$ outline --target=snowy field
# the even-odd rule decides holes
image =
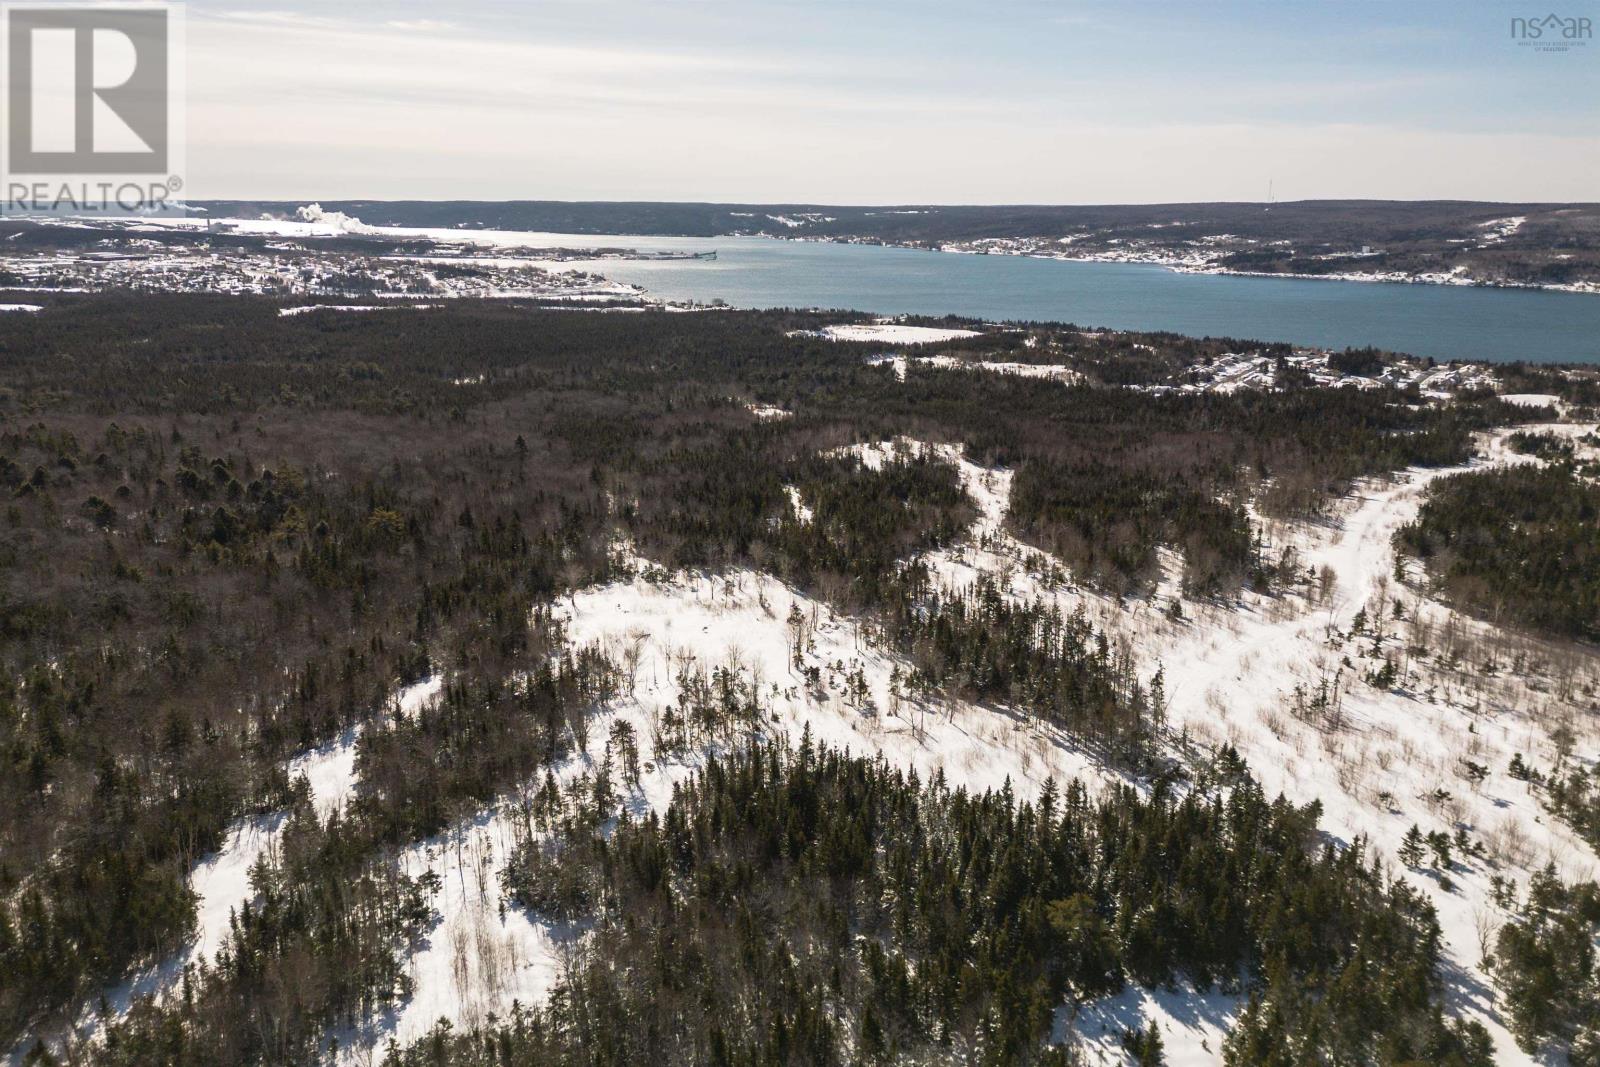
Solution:
[[[381,310],[418,310],[425,309],[434,305],[420,304],[351,305],[336,305],[318,304],[283,308],[279,310],[280,317],[291,317],[318,311],[355,312],[365,312]]]
[[[1083,375],[1065,365],[1024,363],[1003,361],[965,360],[947,355],[917,357],[889,354],[870,358],[869,364],[890,366],[899,380],[904,381],[910,364],[948,370],[968,370],[1050,380],[1069,384],[1083,381]]]
[[[815,331],[797,331],[790,336],[818,336],[832,341],[869,342],[892,344],[922,344],[939,343],[980,336],[980,331],[913,326],[889,321],[881,321],[875,323],[830,325]]]
[[[1560,407],[1559,397],[1549,394],[1502,394],[1500,398],[1503,402],[1524,407],[1549,407],[1555,409]]]

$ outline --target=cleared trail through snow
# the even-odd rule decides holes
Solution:
[[[1507,429],[1481,439],[1482,458],[1460,468],[1412,469],[1358,486],[1335,524],[1299,528],[1288,532],[1302,566],[1330,569],[1335,583],[1323,604],[1244,595],[1238,605],[1202,608],[1193,623],[1140,628],[1133,638],[1146,664],[1158,659],[1166,673],[1170,728],[1209,743],[1233,743],[1269,794],[1281,793],[1298,803],[1322,802],[1324,828],[1347,843],[1363,837],[1403,873],[1395,858],[1402,837],[1411,824],[1488,841],[1492,861],[1459,855],[1448,880],[1431,871],[1405,873],[1433,899],[1444,932],[1444,973],[1451,1010],[1484,1023],[1495,1042],[1497,1063],[1538,1063],[1517,1047],[1495,1007],[1491,979],[1481,970],[1483,932],[1495,921],[1488,891],[1491,874],[1509,875],[1518,882],[1552,858],[1572,877],[1593,874],[1593,854],[1568,829],[1544,813],[1528,786],[1505,773],[1513,752],[1536,753],[1548,748],[1540,715],[1549,698],[1512,678],[1478,681],[1414,662],[1410,681],[1382,690],[1362,678],[1360,653],[1372,640],[1350,636],[1359,613],[1388,636],[1383,647],[1402,660],[1408,656],[1403,624],[1391,617],[1394,600],[1438,631],[1454,613],[1415,587],[1395,582],[1394,535],[1414,519],[1432,481],[1453,474],[1530,460],[1506,448]],[[1309,725],[1294,718],[1295,687],[1308,699],[1324,682],[1332,687],[1336,708],[1323,722]],[[1473,785],[1461,773],[1468,761],[1490,769],[1486,781]],[[1494,634],[1489,625],[1456,617],[1453,623],[1467,633]]]
[[[1431,482],[1451,474],[1537,461],[1509,449],[1507,428],[1479,437],[1480,457],[1461,467],[1407,470],[1359,483],[1327,521],[1283,526],[1276,549],[1292,544],[1300,567],[1333,575],[1328,593],[1241,594],[1227,603],[1189,602],[1187,621],[1171,621],[1156,606],[1177,590],[1176,573],[1166,575],[1156,598],[1119,600],[1045,576],[1060,563],[1012,537],[1002,528],[1012,483],[1010,471],[984,469],[964,460],[958,447],[901,442],[855,448],[874,467],[902,448],[931,448],[955,464],[980,511],[971,543],[930,554],[929,565],[945,588],[961,589],[991,574],[1013,598],[1054,600],[1066,614],[1081,608],[1132,647],[1143,678],[1164,670],[1170,734],[1204,750],[1226,743],[1237,748],[1269,795],[1280,793],[1297,803],[1321,802],[1325,831],[1347,844],[1363,839],[1402,873],[1394,858],[1404,833],[1415,822],[1425,831],[1464,832],[1488,846],[1485,858],[1459,855],[1447,879],[1434,870],[1405,872],[1436,904],[1444,937],[1443,971],[1451,1010],[1485,1023],[1495,1043],[1498,1063],[1537,1063],[1518,1048],[1495,1009],[1492,983],[1482,969],[1482,939],[1494,921],[1488,879],[1497,873],[1524,885],[1530,872],[1553,860],[1567,877],[1592,877],[1596,863],[1589,848],[1543,810],[1531,788],[1506,774],[1512,753],[1549,757],[1548,727],[1555,714],[1546,678],[1503,670],[1479,675],[1471,662],[1451,669],[1412,656],[1409,644],[1453,627],[1465,640],[1504,646],[1509,636],[1478,620],[1460,617],[1413,583],[1395,582],[1394,535],[1415,518]],[[1113,1062],[1120,1062],[1114,1039],[1094,1035],[1094,1022],[1138,1012],[1162,1025],[1175,1063],[1219,1063],[1227,1007],[1214,1002],[1200,1015],[1180,998],[1131,995],[1081,1017],[1080,1038]],[[1401,683],[1381,690],[1364,677],[1372,644],[1407,664]],[[1333,706],[1314,723],[1295,717],[1297,686],[1301,703],[1326,690]],[[1469,762],[1488,768],[1485,781],[1473,784],[1461,773]],[[1592,729],[1579,745],[1583,759],[1600,753]],[[1536,428],[1572,436],[1583,428],[1560,424]],[[1369,628],[1358,638],[1351,631],[1363,611]],[[1171,572],[1182,566],[1173,552],[1162,554]],[[1393,617],[1394,600],[1401,600],[1406,619]]]

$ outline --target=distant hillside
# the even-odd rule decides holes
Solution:
[[[991,237],[1056,236],[1076,231],[1169,228],[1233,233],[1246,237],[1382,242],[1427,237],[1474,236],[1473,229],[1482,222],[1521,215],[1595,239],[1600,238],[1600,204],[1558,204],[1431,201],[1314,200],[1271,204],[1235,202],[1145,205],[997,206],[763,204],[570,201],[401,201],[345,200],[321,202],[325,208],[351,214],[375,225],[492,228],[579,233],[703,236],[759,232],[776,236],[874,237],[888,242],[957,241]],[[302,201],[212,201],[201,204],[215,213],[291,213]]]
[[[1277,203],[1045,206],[856,206],[781,204],[518,201],[345,201],[324,201],[322,206],[376,225],[498,229],[593,234],[708,236],[743,234],[930,247],[964,251],[1152,261],[1198,269],[1235,272],[1593,288],[1600,286],[1600,204],[1562,204],[1419,201],[1324,200]],[[291,215],[300,202],[216,201],[200,205],[219,215]]]

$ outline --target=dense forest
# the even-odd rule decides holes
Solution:
[[[1533,876],[1523,902],[1507,901],[1515,906],[1512,920],[1501,928],[1495,940],[1493,964],[1498,982],[1508,1003],[1514,1033],[1524,1050],[1534,1052],[1549,1043],[1566,1052],[1568,1063],[1581,1066],[1600,1062],[1600,974],[1597,970],[1595,941],[1600,934],[1600,887],[1591,881],[1568,885],[1562,882],[1551,867]]]
[[[1417,520],[1397,533],[1396,546],[1422,559],[1442,593],[1475,611],[1496,618],[1504,617],[1555,634],[1592,641],[1600,638],[1600,487],[1574,474],[1570,465],[1557,464],[1548,467],[1524,466],[1454,475],[1432,483]],[[1562,451],[1553,437],[1518,434],[1512,442],[1524,450],[1560,459]]]
[[[189,871],[243,817],[288,813],[282,852],[254,873],[256,895],[215,965],[190,976],[181,1004],[141,1007],[111,1032],[100,1062],[299,1062],[336,1027],[406,995],[396,958],[426,918],[430,885],[398,871],[396,853],[591,743],[588,720],[618,690],[617,666],[596,650],[571,647],[550,609],[564,594],[629,573],[618,543],[665,567],[755,566],[868,621],[917,666],[911,685],[1007,703],[1059,726],[1141,775],[1171,772],[1147,742],[1159,731],[1160,700],[1090,624],[975,590],[935,596],[916,557],[961,535],[975,514],[949,463],[911,455],[871,470],[840,447],[902,435],[963,446],[972,460],[1016,470],[1018,537],[1061,552],[1078,581],[1125,593],[1147,587],[1156,546],[1178,551],[1189,596],[1223,596],[1243,582],[1272,586],[1245,500],[1275,515],[1316,516],[1352,478],[1408,464],[1458,464],[1471,453],[1471,430],[1518,417],[1487,396],[1433,408],[1389,390],[1157,394],[912,366],[903,382],[859,347],[794,333],[840,318],[800,312],[588,315],[465,302],[448,308],[284,317],[270,299],[104,295],[48,297],[44,311],[4,321],[0,346],[0,1047],[55,1026],[113,980],[169,955],[195,928]],[[1314,816],[1253,800],[1239,828],[1222,792],[1027,815],[1010,798],[970,798],[816,752],[799,762],[760,750],[727,765],[767,797],[801,783],[844,799],[871,790],[862,820],[812,828],[852,838],[837,886],[786,864],[812,849],[802,828],[784,865],[768,853],[735,877],[772,877],[772,893],[816,900],[804,922],[839,938],[838,918],[884,879],[949,878],[950,871],[886,871],[860,849],[883,832],[1022,845],[1043,833],[1061,837],[1060,869],[1008,905],[1007,921],[1039,923],[1051,904],[1082,894],[1083,923],[1108,925],[1101,989],[1122,980],[1235,982],[1257,994],[1236,1038],[1243,1063],[1287,1034],[1375,1055],[1478,1057],[1478,1038],[1441,1023],[1434,993],[1431,918],[1357,851],[1313,845]],[[795,1011],[824,995],[875,1013],[884,1056],[934,1018],[1006,1056],[1039,1045],[1041,1000],[1094,975],[1047,952],[1017,958],[1015,973],[933,941],[932,924],[977,920],[926,900],[839,975],[807,988]],[[320,819],[284,761],[361,725],[356,801],[335,820]],[[1241,862],[1257,886],[1192,885],[1245,935],[1232,949],[1171,935],[1186,866]],[[1305,932],[1274,928],[1273,894],[1305,890],[1308,921],[1383,945],[1395,969],[1378,975],[1371,954],[1302,955]],[[840,1049],[847,1035],[825,1019],[773,1011],[724,1036],[729,1056],[773,1047],[780,1018],[793,1048]],[[734,738],[760,719],[758,697],[711,681],[681,743]],[[1111,813],[1132,823],[1114,839],[1164,872],[1141,899],[1086,842]],[[597,1055],[555,1005],[494,1039],[562,1055]],[[592,844],[576,833],[567,863],[588,899],[645,891],[629,872],[593,869]],[[384,711],[402,685],[442,673],[443,699],[410,715]],[[967,994],[906,968],[912,949],[956,973],[990,967]],[[1049,345],[1100,366],[1112,342],[1041,326]],[[1303,886],[1251,867],[1241,833],[1290,857]],[[723,931],[692,924],[676,948],[722,965]],[[723,787],[713,775],[680,800],[678,819],[695,826]],[[646,852],[676,842],[668,823],[624,827],[618,839]],[[1135,900],[1155,906],[1159,931],[1116,927]],[[1372,1002],[1311,994],[1347,971]],[[788,966],[764,943],[730,977]],[[647,934],[604,926],[619,952],[643,951]],[[1594,504],[1563,488],[1555,529]],[[685,1035],[717,1012],[704,1004],[669,1021]],[[722,827],[729,851],[754,846],[757,828]],[[659,885],[695,877],[694,858],[675,857]],[[963,342],[966,352],[1017,344],[1021,332]],[[1147,334],[1156,360],[1177,359],[1178,341]],[[1045,928],[1001,924],[984,936],[1017,939]],[[748,404],[781,406],[789,418],[757,419]],[[650,986],[614,985],[607,996],[643,997]]]
[[[596,830],[612,813],[599,807],[600,785],[540,813],[549,836],[525,843],[507,878],[511,893],[530,908],[595,923],[593,935],[547,1009],[527,1011],[487,1034],[427,1039],[396,1064],[632,1063],[1068,1063],[1066,1050],[1045,1047],[1057,1014],[1134,982],[1155,987],[1181,980],[1246,993],[1249,1005],[1227,1048],[1229,1063],[1362,1062],[1487,1064],[1487,1036],[1441,1019],[1435,973],[1438,931],[1430,906],[1352,849],[1318,844],[1315,811],[1265,799],[1237,757],[1225,750],[1182,798],[1159,785],[1149,800],[1128,789],[1096,803],[1076,784],[1024,804],[1005,792],[977,796],[813,745],[807,737],[795,751],[758,746],[713,763],[678,791],[664,815],[622,820],[608,837]]]

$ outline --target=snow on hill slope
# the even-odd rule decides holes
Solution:
[[[1594,876],[1594,855],[1572,832],[1543,812],[1529,785],[1508,775],[1510,759],[1519,752],[1545,767],[1556,759],[1547,731],[1558,721],[1582,722],[1592,701],[1595,665],[1465,620],[1417,590],[1394,583],[1393,534],[1414,518],[1426,483],[1448,471],[1412,471],[1392,483],[1363,485],[1332,528],[1284,531],[1306,565],[1335,575],[1329,595],[1316,604],[1245,596],[1234,610],[1204,610],[1194,623],[1171,623],[1157,615],[1129,628],[1146,660],[1158,656],[1166,672],[1171,727],[1202,743],[1231,742],[1247,760],[1269,793],[1280,791],[1298,802],[1322,801],[1324,828],[1347,843],[1362,835],[1399,870],[1397,850],[1409,826],[1452,834],[1461,829],[1487,851],[1483,859],[1458,855],[1454,871],[1408,874],[1433,900],[1442,923],[1451,1007],[1489,1027],[1501,1063],[1531,1062],[1516,1048],[1493,1005],[1492,985],[1481,968],[1485,940],[1501,920],[1491,903],[1489,878],[1496,873],[1524,884],[1529,873],[1551,861],[1569,878]],[[1381,689],[1360,677],[1378,662],[1361,656],[1376,644],[1405,664],[1396,685]],[[1600,748],[1590,727],[1578,743],[1579,757],[1592,760]],[[1471,663],[1485,652],[1503,662],[1492,674]],[[1326,684],[1332,700],[1325,712],[1307,708]],[[1352,635],[1354,621],[1365,610],[1369,635]],[[1426,660],[1408,650],[1428,644],[1436,651]],[[1460,648],[1461,664],[1449,663],[1449,646]],[[1473,767],[1487,770],[1481,781],[1472,781]],[[1392,618],[1396,600],[1408,618]]]
[[[239,818],[229,829],[222,848],[196,865],[188,880],[197,897],[195,935],[180,952],[132,976],[102,995],[112,1018],[124,1015],[139,997],[163,995],[175,987],[187,969],[203,961],[209,962],[226,940],[234,913],[253,896],[250,886],[250,869],[275,846],[287,816],[282,811]],[[357,783],[355,764],[359,728],[351,728],[333,742],[294,757],[288,764],[289,776],[307,778],[313,804],[322,818],[349,802]],[[434,677],[401,689],[392,706],[409,713],[438,696],[443,679]],[[88,1006],[75,1024],[75,1035],[80,1041],[98,1035],[104,1023],[97,1004]],[[18,1067],[34,1042],[28,1038],[8,1054],[6,1063]]]
[[[1035,795],[1047,778],[1105,780],[1091,758],[1059,733],[1003,711],[977,708],[959,702],[919,703],[893,692],[892,676],[910,665],[875,647],[862,625],[769,576],[745,570],[720,574],[666,573],[640,560],[641,578],[577,592],[559,610],[574,645],[598,644],[630,669],[635,684],[591,726],[591,736],[603,739],[616,719],[630,723],[638,739],[644,774],[625,802],[636,812],[667,807],[674,786],[703,762],[704,752],[664,759],[651,742],[663,711],[680,701],[684,674],[726,667],[759,691],[771,716],[767,731],[798,739],[808,727],[814,739],[861,754],[882,754],[896,764],[981,789],[1000,788],[1009,780],[1020,795]],[[520,817],[514,797],[412,851],[405,861],[411,874],[433,869],[444,885],[434,903],[441,917],[410,964],[415,993],[398,1012],[340,1040],[350,1063],[394,1037],[403,1044],[423,1036],[442,1016],[458,1026],[483,1021],[490,1012],[506,1013],[513,1001],[540,1002],[562,972],[564,951],[583,931],[543,920],[511,904],[501,908],[501,872],[516,842]],[[594,769],[605,743],[598,741],[555,771],[562,784]],[[795,642],[802,643],[801,663],[818,669],[819,685],[793,666]],[[851,695],[846,676],[860,672],[866,696]]]
[[[1191,606],[1192,620],[1172,621],[1150,601],[1121,604],[1080,590],[1052,589],[1029,574],[1026,562],[1040,557],[991,526],[988,549],[946,554],[945,573],[953,585],[1010,566],[1017,595],[1052,594],[1069,604],[1094,604],[1101,622],[1129,639],[1145,669],[1165,671],[1169,730],[1200,745],[1233,744],[1269,792],[1324,804],[1324,828],[1346,842],[1362,836],[1394,863],[1401,838],[1414,822],[1424,831],[1464,832],[1486,850],[1483,858],[1460,856],[1446,878],[1431,870],[1407,876],[1431,896],[1443,927],[1452,1008],[1488,1025],[1502,1063],[1533,1062],[1517,1049],[1494,1008],[1491,984],[1481,968],[1484,941],[1502,920],[1491,904],[1489,878],[1497,873],[1525,885],[1528,873],[1552,861],[1567,878],[1595,876],[1593,851],[1542,810],[1529,785],[1508,775],[1511,756],[1520,753],[1542,767],[1558,760],[1549,732],[1559,722],[1577,731],[1575,758],[1593,762],[1600,748],[1591,720],[1598,675],[1594,657],[1578,650],[1510,635],[1454,613],[1414,585],[1394,582],[1393,534],[1415,517],[1427,484],[1455,469],[1409,471],[1358,486],[1329,523],[1277,528],[1273,547],[1293,546],[1302,566],[1333,576],[1324,593],[1267,597],[1246,593],[1230,604]],[[1010,475],[958,461],[968,490],[980,503],[986,526],[1003,514]],[[1478,466],[1537,461],[1506,450],[1504,431],[1481,439]],[[1377,665],[1373,646],[1401,663],[1399,680],[1381,689],[1362,677]],[[1325,711],[1310,707],[1325,684],[1331,699]],[[1368,626],[1360,637],[1351,632],[1364,611]],[[1472,765],[1487,770],[1481,781],[1473,781]],[[1542,428],[1571,436],[1574,426]]]
[[[1302,568],[1332,576],[1305,594],[1263,596],[1248,592],[1225,604],[1188,604],[1190,619],[1174,621],[1163,611],[1178,585],[1172,572],[1152,597],[1118,601],[1060,580],[1066,568],[1002,530],[1012,472],[981,468],[965,460],[955,446],[898,442],[856,447],[866,463],[877,467],[897,449],[933,449],[955,464],[981,515],[970,543],[932,554],[929,563],[947,588],[963,588],[985,574],[1003,576],[1012,597],[1055,599],[1067,612],[1080,607],[1131,646],[1145,678],[1162,668],[1169,702],[1166,721],[1174,738],[1205,748],[1232,743],[1268,792],[1302,803],[1322,802],[1324,829],[1346,843],[1362,836],[1395,866],[1400,840],[1414,822],[1423,832],[1463,830],[1487,852],[1483,858],[1458,855],[1453,871],[1409,874],[1433,899],[1443,927],[1451,1007],[1489,1027],[1502,1063],[1532,1062],[1517,1049],[1494,1008],[1491,983],[1481,969],[1482,941],[1502,920],[1491,904],[1489,878],[1497,873],[1523,886],[1531,872],[1553,861],[1565,877],[1593,877],[1600,866],[1584,842],[1542,810],[1530,786],[1507,773],[1514,753],[1547,767],[1558,758],[1548,732],[1559,721],[1578,731],[1574,757],[1592,762],[1600,752],[1600,738],[1588,721],[1600,675],[1592,655],[1508,634],[1455,613],[1414,585],[1394,582],[1393,534],[1414,518],[1428,482],[1460,470],[1537,460],[1507,450],[1505,430],[1479,439],[1483,458],[1465,468],[1413,470],[1361,484],[1325,524],[1275,527],[1271,550],[1292,546]],[[1169,1009],[1173,997],[1143,998],[1141,1009],[1171,1028],[1169,1050],[1204,1037],[1204,1028],[1179,1021]],[[1373,647],[1403,665],[1395,686],[1379,689],[1364,678],[1380,664]],[[1472,781],[1469,764],[1487,769],[1481,782]],[[1363,612],[1368,626],[1358,637],[1351,631]],[[1537,427],[1570,436],[1581,427]],[[1482,669],[1485,654],[1497,661],[1494,670]],[[1219,1063],[1221,1045],[1208,1042]],[[1405,619],[1393,617],[1397,599]]]
[[[1012,539],[1002,528],[1012,476],[966,462],[955,446],[886,442],[853,449],[875,467],[901,448],[933,448],[956,465],[981,514],[968,543],[930,555],[940,582],[957,589],[986,574],[1001,576],[1012,596],[1054,598],[1070,611],[1080,606],[1134,648],[1145,676],[1165,670],[1174,746],[1234,744],[1266,787],[1301,803],[1322,801],[1327,832],[1348,843],[1362,836],[1391,860],[1407,828],[1467,830],[1488,852],[1484,859],[1462,857],[1445,881],[1437,871],[1408,874],[1438,906],[1446,942],[1446,975],[1453,1009],[1486,1022],[1503,1063],[1527,1063],[1504,1028],[1480,964],[1479,935],[1496,921],[1487,888],[1491,872],[1519,881],[1552,858],[1571,876],[1591,873],[1588,849],[1542,812],[1527,786],[1505,773],[1512,753],[1550,760],[1542,719],[1577,706],[1593,665],[1555,663],[1556,652],[1460,618],[1413,589],[1393,584],[1392,533],[1413,517],[1426,482],[1449,471],[1414,471],[1362,486],[1328,523],[1275,529],[1274,547],[1293,544],[1304,566],[1332,571],[1326,595],[1242,596],[1229,603],[1189,606],[1190,619],[1173,621],[1160,609],[1177,588],[1172,575],[1151,598],[1118,601],[1072,585],[1057,561]],[[579,592],[561,606],[573,642],[598,644],[631,668],[635,683],[592,730],[603,736],[612,717],[629,721],[639,738],[646,773],[628,802],[635,810],[665,807],[674,783],[690,773],[700,758],[659,759],[649,741],[661,711],[677,701],[683,672],[726,667],[756,686],[771,707],[773,731],[814,737],[980,790],[1011,782],[1020,795],[1032,795],[1046,777],[1114,778],[1069,741],[1005,711],[949,702],[922,707],[891,691],[897,658],[874,645],[870,629],[762,573],[668,574],[641,561],[641,578]],[[501,915],[499,873],[517,837],[509,803],[420,848],[410,862],[443,875],[439,926],[413,967],[417,993],[391,1024],[360,1036],[369,1046],[418,1038],[440,1017],[471,1024],[517,1000],[538,1000],[559,976],[565,950],[583,931],[553,926],[508,905]],[[1057,1025],[1103,1063],[1121,1062],[1117,1028],[1151,1022],[1162,1026],[1172,1063],[1218,1063],[1237,997],[1131,989]],[[1424,640],[1461,647],[1488,640],[1509,663],[1491,676],[1412,654],[1397,687],[1379,690],[1362,678],[1374,640],[1387,650]],[[1294,689],[1310,694],[1326,680],[1333,696],[1318,720],[1296,706]],[[790,660],[798,638],[804,665],[819,667],[824,684],[810,687]],[[593,756],[570,760],[557,777],[570,778],[594,768]],[[1363,608],[1376,623],[1358,642],[1347,635]],[[1499,446],[1503,434],[1486,441],[1493,462],[1523,461]],[[1480,785],[1462,777],[1468,759],[1489,769]],[[867,698],[852,699],[845,679],[859,670]],[[1391,618],[1396,596],[1405,604],[1406,622]],[[1585,734],[1578,751],[1592,757],[1596,739]]]
[[[1299,591],[1269,596],[1246,592],[1224,603],[1186,603],[1184,619],[1168,615],[1179,586],[1175,554],[1163,552],[1168,572],[1152,596],[1119,600],[1074,585],[1060,562],[1015,540],[1003,529],[1012,473],[970,464],[955,445],[884,442],[852,448],[875,466],[899,449],[933,449],[955,465],[980,514],[969,539],[927,559],[938,581],[953,589],[993,575],[1009,596],[1055,600],[1067,611],[1082,609],[1134,652],[1143,679],[1164,670],[1172,751],[1235,745],[1268,792],[1323,805],[1326,832],[1347,844],[1362,836],[1392,863],[1406,829],[1464,831],[1484,855],[1458,854],[1452,870],[1407,872],[1437,906],[1445,939],[1445,976],[1452,1009],[1486,1023],[1502,1063],[1531,1063],[1506,1032],[1481,964],[1482,944],[1501,919],[1490,902],[1489,877],[1498,874],[1518,883],[1549,861],[1570,877],[1593,876],[1596,865],[1588,847],[1542,811],[1529,787],[1506,773],[1513,753],[1546,767],[1556,759],[1548,731],[1554,721],[1573,727],[1576,759],[1593,760],[1600,748],[1588,718],[1597,681],[1593,659],[1463,619],[1413,585],[1396,582],[1392,535],[1415,515],[1425,486],[1450,470],[1416,470],[1364,483],[1324,523],[1268,525],[1270,551],[1294,550],[1301,571],[1319,575]],[[602,646],[632,679],[622,695],[597,715],[588,749],[554,771],[565,782],[596,769],[612,721],[627,721],[638,738],[643,774],[625,801],[633,811],[660,810],[706,752],[666,758],[653,743],[663,710],[680,701],[685,677],[726,668],[761,695],[771,733],[815,738],[978,790],[1010,784],[1022,796],[1034,795],[1047,777],[1103,783],[1118,779],[1068,738],[1016,713],[951,701],[915,703],[893,684],[908,665],[876,644],[871,627],[756,571],[670,574],[640,559],[634,580],[578,591],[558,608],[574,644]],[[405,854],[408,872],[439,874],[438,919],[409,963],[415,991],[399,1009],[340,1036],[340,1061],[364,1064],[391,1039],[414,1041],[441,1019],[468,1026],[547,995],[585,931],[550,923],[504,900],[500,875],[523,829],[515,795]],[[1237,997],[1131,989],[1057,1022],[1058,1037],[1077,1041],[1096,1062],[1120,1063],[1119,1027],[1160,1025],[1172,1064],[1218,1064]],[[247,820],[194,876],[202,901],[202,933],[185,960],[215,949],[231,908],[249,892],[243,873],[273,838],[274,826]],[[300,761],[321,809],[343,801],[354,784],[354,735]],[[1535,461],[1507,450],[1504,431],[1484,438],[1478,465]],[[1365,679],[1386,654],[1400,664],[1395,684],[1381,689]],[[182,968],[176,960],[144,987],[160,988]]]

